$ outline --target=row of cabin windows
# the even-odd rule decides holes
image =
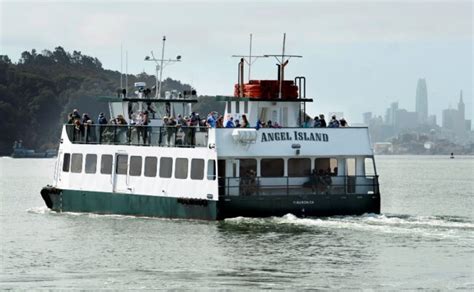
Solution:
[[[352,176],[356,175],[355,164],[355,158],[340,158],[345,159],[346,173],[340,173],[337,168],[338,164],[338,160],[335,158],[315,158],[313,169],[311,167],[311,158],[290,158],[287,163],[288,173],[288,177],[302,177],[309,176],[314,169],[318,173],[320,169],[325,172],[329,171],[332,175],[347,175]],[[279,158],[273,159],[260,159],[260,177],[280,177],[284,176],[284,170],[285,166],[284,159]],[[249,175],[250,171],[257,172],[257,159],[239,159],[239,170],[240,176],[244,176]],[[372,158],[366,158],[364,162],[364,170],[366,175],[375,175]]]
[[[149,156],[144,158],[140,156],[130,156],[130,161],[127,154],[118,154],[116,160],[115,174],[138,176],[144,175],[146,177],[156,177],[158,172],[160,178],[171,178],[173,173],[173,158],[169,157],[159,157],[159,171],[158,168],[158,158]],[[191,159],[190,168],[189,172],[189,160],[186,158],[176,158],[174,166],[174,178],[181,179],[187,179],[190,171],[189,177],[193,180],[204,180],[205,160],[197,158]],[[83,159],[83,154],[79,153],[65,153],[63,157],[63,172],[82,173]],[[87,174],[96,174],[98,165],[98,158],[96,154],[86,154],[85,158],[84,171]],[[113,155],[107,154],[102,154],[100,161],[100,174],[112,174]],[[207,161],[207,180],[216,180],[216,161],[211,159]]]

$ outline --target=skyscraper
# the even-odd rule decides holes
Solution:
[[[460,117],[460,118],[463,122],[465,119],[465,105],[463,101],[463,93],[461,89],[460,94],[460,99],[458,105],[458,110]]]
[[[428,101],[427,90],[426,81],[424,78],[418,80],[416,92],[416,107],[415,111],[417,112],[418,116],[418,122],[421,123],[426,123],[428,115]]]

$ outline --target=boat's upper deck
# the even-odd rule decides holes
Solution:
[[[219,157],[270,157],[293,156],[320,156],[324,155],[341,156],[369,156],[373,155],[367,127],[321,128],[262,128],[258,129],[252,128],[217,128],[174,126],[176,127],[103,125],[92,125],[81,127],[77,127],[73,125],[65,125],[62,140],[75,144],[108,145],[144,146],[161,147],[202,147],[215,148]]]

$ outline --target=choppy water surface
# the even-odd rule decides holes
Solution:
[[[179,288],[208,289],[355,289],[391,290],[424,288],[474,290],[474,157],[461,157],[451,160],[445,157],[379,156],[377,160],[382,192],[382,215],[367,214],[363,216],[320,218],[297,218],[290,214],[283,217],[262,219],[234,218],[219,222],[207,222],[68,213],[58,214],[45,208],[39,193],[40,188],[51,181],[54,160],[17,160],[0,157],[1,229],[1,266],[0,289],[141,289]]]

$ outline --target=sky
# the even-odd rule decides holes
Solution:
[[[362,113],[369,111],[382,116],[391,102],[398,101],[400,107],[414,112],[417,79],[425,77],[428,89],[428,112],[437,115],[437,122],[441,125],[441,111],[449,107],[456,108],[459,100],[459,91],[463,90],[467,118],[473,119],[473,3],[469,1],[369,1],[346,0],[342,1],[272,1],[268,0],[240,1],[102,1],[0,1],[0,53],[17,62],[22,52],[34,48],[38,51],[62,46],[68,51],[76,50],[100,59],[106,69],[127,71],[132,74],[144,72],[154,75],[155,65],[143,59],[153,51],[156,57],[161,55],[162,37],[166,36],[165,58],[174,58],[181,54],[182,62],[166,66],[163,75],[193,85],[201,95],[233,95],[233,85],[237,82],[237,59],[231,55],[249,53],[249,34],[253,35],[252,55],[281,54],[284,33],[286,33],[286,53],[304,56],[291,59],[285,71],[285,77],[305,76],[307,81],[307,97],[315,100],[307,109],[311,115],[332,112],[343,112],[346,119],[354,123],[362,121]],[[252,79],[276,79],[276,59],[260,58],[252,66]],[[121,63],[121,46],[128,55],[128,62]]]

